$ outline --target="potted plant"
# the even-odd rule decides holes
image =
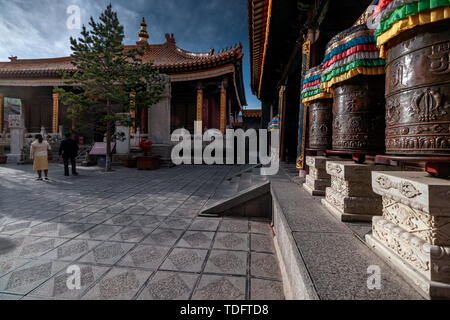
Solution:
[[[159,169],[160,163],[160,157],[158,156],[151,156],[150,150],[152,143],[152,141],[145,138],[142,138],[139,144],[139,147],[143,150],[144,156],[141,156],[136,158],[137,164],[137,168],[140,170],[154,170]]]
[[[124,166],[128,168],[136,168],[137,166],[137,162],[136,158],[129,156],[128,158],[124,160]]]
[[[0,164],[3,164],[7,162],[7,157],[4,150],[4,146],[0,146]]]
[[[143,150],[144,154],[144,156],[150,156],[150,149],[152,144],[153,144],[151,140],[147,140],[146,138],[141,138],[139,145],[139,147]]]

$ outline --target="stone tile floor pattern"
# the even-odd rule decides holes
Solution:
[[[282,285],[269,222],[257,219],[235,218],[200,218],[196,215],[216,190],[223,179],[240,168],[229,166],[184,166],[154,171],[138,171],[134,169],[117,168],[111,173],[103,173],[96,168],[80,168],[80,177],[63,177],[62,165],[50,164],[50,182],[37,182],[30,166],[0,165],[0,299],[136,299],[140,300],[171,299],[284,299]],[[66,272],[68,267],[76,264],[81,270],[81,290],[69,290],[67,284],[70,274]]]

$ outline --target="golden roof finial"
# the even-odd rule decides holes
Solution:
[[[143,18],[141,23],[141,27],[140,31],[138,35],[139,35],[139,41],[142,42],[148,42],[149,36],[148,32],[147,31],[147,25],[145,21],[145,18]]]

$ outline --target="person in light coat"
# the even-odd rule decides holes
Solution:
[[[45,180],[49,180],[48,177],[48,152],[51,151],[51,148],[47,141],[44,141],[41,134],[37,134],[35,137],[36,140],[31,144],[30,153],[30,159],[33,160],[33,167],[34,171],[37,171],[38,175],[38,181],[42,181],[42,172],[44,170]]]

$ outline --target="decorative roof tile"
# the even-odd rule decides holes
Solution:
[[[135,45],[128,45],[124,47],[127,49],[135,48],[141,45],[147,46],[142,61],[147,62],[153,61],[155,66],[160,72],[169,73],[175,73],[201,70],[236,62],[242,59],[243,55],[242,50],[242,45],[240,44],[217,53],[212,49],[208,52],[198,53],[190,52],[182,49],[177,46],[173,35],[166,34],[166,42],[162,44],[147,44],[144,42],[139,42]],[[54,76],[58,76],[60,71],[71,72],[75,71],[75,67],[71,63],[72,58],[68,57],[41,59],[18,59],[15,57],[11,57],[9,62],[0,62],[0,78],[5,77]]]

